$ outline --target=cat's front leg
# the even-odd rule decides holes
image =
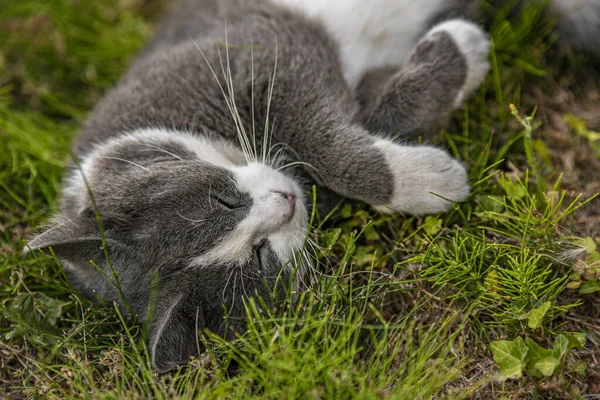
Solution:
[[[399,144],[387,139],[379,139],[359,125],[347,125],[338,128],[319,132],[317,141],[305,141],[296,148],[305,162],[312,166],[306,170],[320,183],[343,196],[367,202],[380,211],[385,213],[400,212],[415,215],[429,214],[447,211],[453,203],[462,201],[469,195],[469,187],[465,167],[444,151],[431,146],[416,146]]]
[[[450,208],[451,204],[465,200],[469,194],[470,190],[467,174],[464,166],[458,161],[441,149],[430,146],[410,146],[398,144],[386,139],[379,139],[374,143],[374,147],[383,154],[385,160],[393,175],[393,189],[392,194],[388,202],[384,204],[373,204],[373,206],[381,212],[388,213],[399,211],[414,215],[431,214],[446,211]]]
[[[427,133],[450,113],[461,105],[462,101],[478,88],[489,70],[489,41],[486,34],[475,24],[462,20],[450,20],[434,27],[418,43],[406,61],[400,66],[383,66],[366,72],[357,89],[357,97],[362,108],[361,121],[372,131],[411,136]]]

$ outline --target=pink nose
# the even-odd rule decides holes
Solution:
[[[288,203],[292,208],[292,210],[294,209],[296,202],[296,197],[294,194],[283,192],[276,191],[274,192],[278,194],[281,196],[285,199],[286,199]]]

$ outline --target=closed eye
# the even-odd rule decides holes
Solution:
[[[233,210],[239,207],[237,207],[232,203],[220,197],[217,197],[216,200],[219,205],[228,210]]]
[[[223,209],[230,211],[244,208],[248,205],[243,201],[245,200],[239,198],[234,194],[227,193],[227,190],[222,192],[217,196],[212,197],[215,202]]]

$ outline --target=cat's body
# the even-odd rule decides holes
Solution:
[[[305,167],[300,174],[339,195],[364,201],[384,212],[397,211],[418,214],[441,212],[449,208],[452,201],[462,201],[470,192],[464,167],[443,151],[429,146],[408,146],[395,143],[390,136],[425,133],[461,104],[462,100],[478,87],[488,70],[488,40],[480,28],[464,20],[451,20],[428,29],[444,15],[469,15],[477,9],[472,1],[334,0],[183,0],[119,83],[93,111],[75,147],[82,168],[72,168],[66,180],[61,211],[54,226],[30,243],[32,248],[53,247],[75,287],[89,298],[99,297],[123,304],[119,291],[105,276],[117,271],[120,288],[143,321],[154,304],[150,341],[153,363],[159,371],[167,371],[196,352],[196,329],[205,327],[224,336],[244,330],[242,298],[258,295],[268,299],[273,288],[282,294],[298,267],[303,270],[302,251],[308,226],[308,210],[300,181],[277,170],[282,163],[296,162]],[[87,192],[88,183],[102,221],[110,263],[106,260],[94,206]],[[224,320],[224,305],[230,320]]]

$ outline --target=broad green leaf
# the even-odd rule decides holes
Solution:
[[[482,208],[486,211],[494,212],[499,213],[504,210],[504,206],[502,198],[498,196],[486,195],[480,195],[476,197],[480,203]]]
[[[588,366],[587,362],[586,362],[582,360],[578,360],[571,363],[567,365],[567,369],[570,371],[574,372],[581,377],[584,378],[587,376],[587,372]]]
[[[544,357],[553,355],[553,351],[550,349],[546,349],[537,344],[536,342],[529,338],[525,338],[525,342],[529,350],[528,355],[528,359],[536,361]]]
[[[531,311],[528,318],[528,324],[529,328],[534,329],[538,329],[541,325],[544,317],[552,304],[548,301],[543,303],[540,307]]]
[[[572,281],[574,282],[570,282],[565,286],[569,289],[577,289],[581,286],[582,282],[583,281]]]
[[[543,375],[547,377],[551,376],[555,372],[556,368],[560,365],[560,360],[553,356],[549,356],[541,359],[535,363],[534,368],[538,371]]]
[[[334,245],[339,239],[341,235],[342,231],[340,228],[334,228],[329,230],[321,236],[324,243],[326,247]]]
[[[527,192],[525,188],[521,182],[517,181],[517,182],[513,181],[510,177],[504,176],[498,181],[504,190],[507,196],[514,199],[521,199],[526,196]]]
[[[594,240],[594,239],[590,237],[586,237],[578,241],[578,243],[582,248],[586,250],[587,253],[590,254],[597,250],[597,245]]]
[[[556,338],[554,344],[553,352],[553,356],[559,359],[562,359],[567,352],[568,350],[569,342],[567,338],[564,334],[559,334]]]
[[[373,226],[372,224],[365,228],[364,232],[365,238],[371,241],[377,241],[381,238],[377,230],[374,225]]]
[[[548,148],[545,141],[537,139],[533,141],[533,147],[538,156],[548,165],[552,165],[552,161],[549,149]]]
[[[349,218],[353,215],[352,212],[352,208],[351,204],[346,203],[342,208],[341,211],[341,216],[344,218]]]
[[[6,334],[6,339],[14,339],[22,336],[28,332],[32,334],[39,343],[43,344],[47,344],[49,339],[46,335],[56,333],[56,321],[62,312],[62,308],[69,302],[63,302],[49,297],[40,292],[33,294],[23,294],[18,297],[8,304],[4,312],[4,316],[13,322],[14,326],[13,330]]]
[[[371,219],[371,217],[368,211],[366,210],[356,210],[354,214],[354,218],[356,218],[362,222],[367,221]]]
[[[568,342],[568,350],[570,350],[574,348],[583,349],[586,343],[586,337],[585,333],[577,332],[570,332],[572,333],[567,333],[566,335]]]
[[[369,265],[373,263],[376,259],[376,255],[373,250],[373,246],[357,246],[355,252],[353,256],[355,261],[357,265]]]
[[[51,329],[55,324],[62,311],[62,309],[68,302],[62,302],[49,297],[42,293],[36,293],[35,295],[27,294],[23,294],[15,299],[7,307],[4,313],[5,317],[19,322],[29,328],[38,330]]]
[[[434,235],[438,233],[441,229],[442,225],[442,219],[434,217],[435,216],[428,216],[427,218],[426,216],[423,226],[423,230],[430,235]]]
[[[579,292],[581,294],[589,294],[594,293],[598,291],[600,291],[600,282],[596,279],[592,279],[594,280],[587,281],[583,283],[580,287]]]
[[[576,117],[571,114],[567,114],[563,117],[568,124],[579,136],[584,137],[589,140],[590,147],[599,158],[600,156],[600,132],[593,131],[588,129],[586,121],[583,120]]]
[[[531,375],[537,377],[541,377],[541,373],[536,369],[535,364],[542,359],[553,355],[553,351],[549,349],[546,349],[540,346],[530,338],[526,338],[525,342],[529,350],[527,356],[526,371]]]
[[[501,376],[503,380],[513,377],[517,378],[521,376],[523,371],[524,362],[528,352],[528,348],[520,337],[519,337],[512,341],[505,340],[497,341],[491,343],[491,349],[494,360],[501,370]]]
[[[600,158],[600,141],[595,141],[597,142],[591,142],[589,143],[590,147],[598,158]]]
[[[596,141],[600,141],[600,132],[596,132],[591,130],[588,130],[586,121],[578,118],[571,114],[567,114],[563,117],[567,123],[578,135],[586,138],[592,142]]]

